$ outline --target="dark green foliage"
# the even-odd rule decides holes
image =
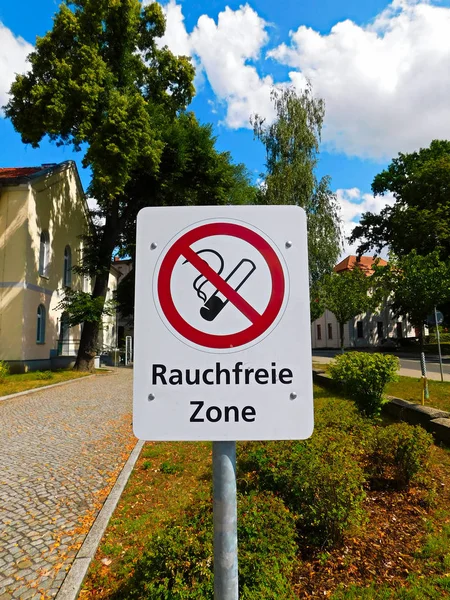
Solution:
[[[383,171],[374,178],[372,189],[375,195],[393,194],[396,202],[393,206],[386,206],[379,215],[364,213],[358,226],[353,230],[350,242],[361,241],[358,251],[360,255],[374,249],[379,251],[387,245],[397,256],[404,256],[415,250],[423,256],[437,250],[442,259],[450,257],[450,141],[434,140],[429,147],[409,154],[400,153],[390,164],[387,169]]]
[[[298,530],[307,545],[312,544],[324,546],[339,543],[352,528],[361,524],[364,519],[362,504],[365,496],[364,489],[364,474],[357,458],[359,451],[350,437],[334,429],[324,429],[305,442],[274,442],[246,444],[239,456],[240,489],[253,488],[272,491],[280,496],[291,511],[296,515]]]
[[[333,379],[341,384],[344,390],[355,402],[362,414],[369,417],[376,417],[380,414],[383,404],[387,401],[384,397],[385,388],[388,383],[396,380],[396,374],[399,367],[399,361],[397,357],[390,355],[385,355],[378,353],[350,352],[336,357],[329,366],[328,371]]]
[[[127,587],[117,594],[117,598],[124,599],[204,600],[213,599],[213,549],[212,498],[208,501],[191,508],[182,521],[168,524],[163,534],[150,538],[147,543],[147,550],[137,564],[134,574]],[[294,599],[289,580],[294,565],[296,552],[294,519],[280,499],[268,494],[251,494],[238,498],[239,572],[240,599],[245,600],[272,600],[278,598],[285,600]]]
[[[37,371],[34,373],[35,377],[35,379],[40,380],[51,380],[53,377],[54,376],[52,372],[48,370],[46,371]]]
[[[390,302],[393,312],[398,315],[407,315],[412,324],[421,331],[421,337],[423,341],[423,324],[429,314],[433,314],[435,307],[450,301],[450,258],[441,261],[437,250],[427,255],[421,255],[414,251],[407,255],[397,258],[392,255],[389,266],[380,269],[376,269],[374,278],[378,280],[381,284],[390,294]]]
[[[61,310],[69,315],[69,323],[71,327],[84,322],[100,322],[103,315],[113,315],[115,308],[115,302],[111,301],[105,302],[103,297],[94,297],[89,293],[66,288],[64,297],[57,306],[57,309]]]
[[[175,474],[180,472],[184,470],[183,469],[182,465],[176,464],[166,461],[160,464],[160,470],[162,473],[169,474]]]
[[[374,487],[407,489],[412,482],[423,479],[427,472],[433,441],[432,435],[427,432],[420,426],[412,426],[405,423],[397,423],[384,427],[377,427],[372,435],[370,450],[367,457],[368,473]]]
[[[9,364],[7,362],[3,361],[0,360],[0,383],[4,382],[6,378],[9,374],[10,370]]]
[[[86,319],[80,318],[80,301],[74,310],[67,306],[72,323],[85,321],[79,346],[76,367],[81,370],[92,370],[107,287],[112,253],[118,245],[128,216],[129,204],[123,192],[137,169],[157,173],[164,145],[162,131],[192,99],[194,69],[188,57],[176,57],[165,47],[160,48],[156,40],[165,34],[165,19],[161,6],[156,2],[144,5],[138,0],[66,0],[59,8],[55,16],[52,30],[36,41],[36,48],[29,58],[31,68],[26,74],[17,76],[11,87],[11,98],[4,110],[25,142],[37,147],[46,134],[59,145],[70,145],[76,150],[85,149],[83,165],[93,171],[88,193],[97,200],[99,207],[98,216],[102,218],[84,239],[84,270],[95,277],[91,305],[87,306]]]
[[[161,135],[164,146],[160,159],[158,172],[141,169],[137,170],[124,191],[128,207],[120,244],[120,255],[135,258],[136,218],[139,210],[148,206],[186,206],[205,205],[250,204],[255,202],[256,189],[250,182],[250,176],[243,164],[232,164],[230,153],[217,151],[211,125],[200,124],[192,112],[180,113],[177,119],[168,121],[162,129]],[[134,311],[134,269],[120,282],[117,296],[121,315],[132,319]]]

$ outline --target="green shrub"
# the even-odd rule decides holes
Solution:
[[[37,380],[48,380],[52,379],[54,375],[53,374],[51,371],[47,370],[48,371],[36,371],[34,374],[34,378]]]
[[[239,484],[242,489],[252,489],[269,490],[279,495],[291,511],[296,515],[298,530],[306,543],[324,546],[329,546],[340,542],[346,534],[364,521],[365,515],[363,508],[365,475],[357,457],[360,452],[347,434],[332,429],[325,429],[314,434],[312,438],[304,442],[276,442],[247,444],[240,454],[239,469]]]
[[[168,461],[164,461],[160,466],[160,470],[162,473],[169,474],[175,474],[183,471],[183,466],[178,464],[172,463]]]
[[[414,426],[404,423],[396,423],[385,427],[377,427],[372,437],[372,447],[368,457],[368,474],[373,487],[407,489],[412,481],[425,481],[433,442],[432,435],[427,432],[420,426]]]
[[[212,499],[190,509],[182,521],[169,523],[163,533],[148,539],[147,550],[137,564],[132,580],[127,584],[127,590],[121,590],[118,594],[119,598],[183,600],[213,599],[213,534]],[[295,599],[290,583],[296,552],[294,519],[281,500],[269,494],[252,493],[238,498],[238,533],[239,545],[238,552],[240,599],[245,600],[272,600],[276,598]]]
[[[329,372],[334,381],[338,382],[343,386],[344,390],[356,403],[362,414],[371,417],[379,416],[383,404],[387,401],[383,396],[387,384],[397,379],[396,374],[399,367],[399,361],[397,357],[378,353],[350,352],[336,357],[329,366]]]
[[[0,383],[3,383],[8,375],[9,375],[10,369],[10,368],[8,363],[4,361],[0,361]]]

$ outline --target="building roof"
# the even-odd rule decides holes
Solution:
[[[38,176],[41,174],[46,173],[58,166],[56,163],[47,163],[39,166],[29,167],[6,167],[0,168],[0,183],[17,184],[28,181],[33,177]]]
[[[375,262],[380,266],[385,266],[389,263],[383,259],[370,256],[364,256],[358,257],[354,255],[349,255],[334,267],[334,271],[338,273],[351,270],[357,266],[359,266],[367,275],[371,275],[374,272],[372,267]]]

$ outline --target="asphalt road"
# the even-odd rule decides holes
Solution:
[[[421,377],[421,371],[419,355],[415,356],[398,353],[396,354],[399,358],[401,367],[399,372],[401,375],[413,377]],[[441,380],[439,360],[439,356],[426,356],[427,375],[429,379],[437,380]],[[313,362],[322,363],[327,363],[340,351],[334,350],[313,350]],[[443,357],[443,373],[444,381],[450,381],[450,357]]]

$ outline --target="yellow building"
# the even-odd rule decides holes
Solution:
[[[63,296],[63,288],[67,286],[78,290],[90,291],[90,283],[87,277],[76,274],[71,268],[81,261],[83,241],[79,237],[90,230],[90,216],[75,163],[68,161],[57,165],[45,165],[27,168],[0,168],[0,360],[8,360],[12,371],[57,368],[74,362],[81,333],[80,326],[69,328],[66,316],[57,307]],[[113,346],[116,333],[114,319],[109,318],[103,333],[103,343],[108,342]],[[114,293],[117,279],[114,274],[110,279],[110,294]]]

